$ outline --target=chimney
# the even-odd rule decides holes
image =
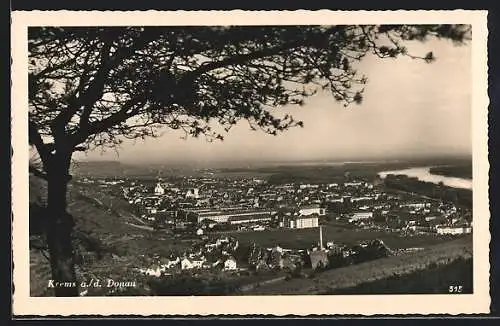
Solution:
[[[324,250],[323,243],[322,225],[319,226],[320,236],[320,249],[323,250]]]

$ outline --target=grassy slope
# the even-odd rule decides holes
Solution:
[[[460,258],[467,259],[472,258],[472,242],[471,237],[464,237],[459,239],[436,245],[422,251],[410,254],[390,257],[346,267],[331,270],[320,273],[313,279],[295,279],[260,287],[245,293],[249,295],[262,294],[318,294],[331,293],[337,290],[359,286],[364,283],[368,283],[373,282],[394,276],[400,276],[414,274],[434,266],[443,266],[453,262]],[[444,285],[447,289],[448,284]]]
[[[74,241],[77,252],[91,258],[95,258],[97,251],[102,255],[93,261],[86,260],[78,265],[77,271],[81,279],[86,276],[87,271],[92,270],[102,271],[103,277],[118,265],[118,269],[123,269],[132,262],[140,248],[135,245],[134,239],[143,239],[151,236],[150,232],[137,229],[125,224],[127,220],[120,216],[111,213],[105,208],[83,197],[71,187],[69,193],[69,201],[68,210],[74,217],[76,223]],[[41,250],[31,248],[30,253],[30,284],[32,296],[53,295],[46,287],[51,275],[49,261],[45,258],[46,252]],[[42,204],[46,189],[44,182],[33,177],[30,181],[30,203],[35,204]],[[43,244],[43,238],[39,237],[38,242]],[[119,258],[120,264],[115,260]],[[125,270],[123,275],[128,275]]]
[[[441,294],[449,292],[449,286],[462,286],[461,293],[467,293],[471,295],[473,286],[473,265],[472,258],[458,258],[457,260],[445,265],[435,265],[431,266],[425,270],[405,275],[394,275],[390,277],[372,282],[365,283],[355,286],[326,292],[325,294],[372,294],[435,294]]]

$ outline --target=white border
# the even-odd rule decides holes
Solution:
[[[13,300],[13,313],[17,315],[63,315],[96,314],[102,315],[123,314],[148,315],[157,314],[174,315],[249,314],[293,315],[354,314],[364,315],[383,314],[464,314],[489,312],[489,245],[490,237],[489,228],[488,189],[487,108],[488,104],[487,85],[487,11],[362,11],[348,12],[321,10],[317,11],[265,11],[255,12],[237,10],[233,11],[182,11],[170,12],[148,11],[137,12],[61,11],[48,11],[12,12],[12,137],[13,155],[12,159],[13,253],[14,264],[13,275],[15,290]],[[158,297],[38,298],[29,296],[28,204],[27,89],[27,26],[62,26],[187,25],[284,25],[377,24],[389,24],[450,23],[471,24],[473,28],[472,52],[473,84],[472,128],[473,132],[473,185],[474,233],[473,237],[474,265],[474,295],[394,295],[308,296],[168,297]]]

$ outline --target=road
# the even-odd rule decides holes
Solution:
[[[144,225],[139,225],[127,222],[124,223],[126,224],[139,229],[151,231],[154,231],[154,229],[155,228],[151,227]]]

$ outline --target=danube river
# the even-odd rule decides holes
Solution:
[[[380,178],[384,179],[388,175],[405,175],[409,177],[414,177],[421,181],[425,182],[429,182],[437,184],[441,182],[446,186],[456,188],[467,189],[472,190],[472,180],[463,178],[453,177],[431,174],[430,171],[430,167],[419,167],[415,168],[411,168],[399,170],[378,172]]]

